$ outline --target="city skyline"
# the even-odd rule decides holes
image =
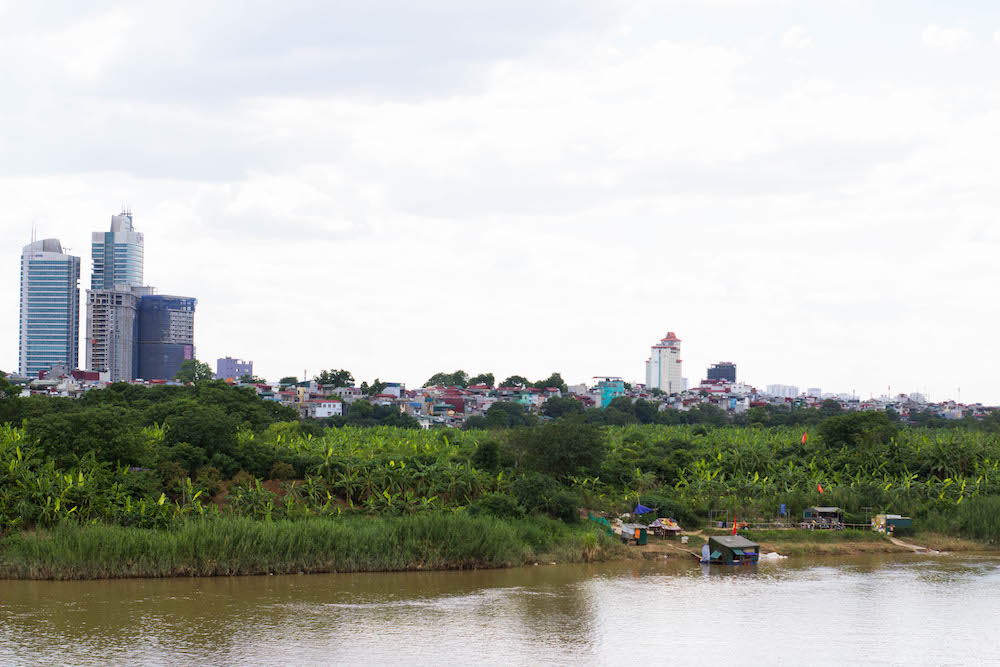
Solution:
[[[684,339],[683,361],[692,385],[712,362],[732,360],[747,383],[786,384],[863,395],[917,391],[938,399],[1000,403],[991,348],[995,317],[985,304],[998,276],[995,177],[994,61],[1000,53],[1000,8],[849,2],[800,8],[781,2],[718,0],[707,3],[581,3],[572,9],[547,3],[416,6],[404,16],[384,6],[358,10],[289,3],[245,13],[236,4],[64,6],[57,17],[32,6],[3,6],[0,39],[6,58],[5,163],[0,170],[5,206],[0,238],[12,263],[34,227],[79,255],[121,201],[131,201],[147,243],[144,282],[198,297],[198,357],[252,357],[257,374],[275,377],[349,367],[358,379],[390,378],[416,385],[442,369],[544,377],[558,369],[572,383],[607,373],[640,382],[650,343],[671,329]],[[0,331],[0,369],[17,369],[18,330],[12,323]],[[0,288],[0,308],[19,309],[13,270]]]

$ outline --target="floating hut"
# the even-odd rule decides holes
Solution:
[[[713,564],[725,564],[729,565],[757,563],[759,556],[759,545],[739,535],[730,536],[714,536],[709,538],[709,562]]]

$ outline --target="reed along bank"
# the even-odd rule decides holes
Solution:
[[[542,516],[516,520],[443,512],[406,517],[355,517],[265,521],[242,518],[222,518],[184,521],[168,529],[158,529],[66,523],[49,529],[12,533],[0,542],[0,579],[84,579],[137,577],[204,576],[495,568],[523,565],[539,561],[584,562],[621,557],[625,549],[614,540],[583,525],[571,526]]]

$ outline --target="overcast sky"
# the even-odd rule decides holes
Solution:
[[[198,358],[243,357],[268,379],[345,367],[357,377],[420,384],[440,369],[542,378],[557,370],[572,384],[606,373],[642,382],[650,345],[672,330],[683,340],[684,375],[696,383],[712,361],[734,361],[741,379],[759,386],[780,383],[867,395],[921,391],[933,398],[999,403],[996,290],[1000,267],[1000,10],[994,2],[693,0],[621,2],[515,0],[89,3],[0,1],[0,234],[9,269],[0,296],[7,323],[0,331],[0,369],[17,370],[18,258],[33,226],[83,257],[82,288],[89,286],[90,232],[107,230],[111,216],[127,201],[145,238],[145,279],[162,293],[198,297],[195,325]]]

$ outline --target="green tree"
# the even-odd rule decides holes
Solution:
[[[377,377],[370,386],[367,382],[363,382],[360,388],[363,394],[367,396],[374,396],[382,393],[388,385],[388,383],[380,381]]]
[[[374,418],[375,408],[371,403],[365,400],[355,400],[350,405],[348,412],[348,420],[355,422],[362,420]]]
[[[493,373],[483,373],[468,379],[468,386],[477,385],[482,384],[492,388],[495,384],[495,378]]]
[[[267,381],[265,379],[255,375],[248,374],[240,377],[239,380],[240,383],[253,384],[266,384]]]
[[[581,414],[585,411],[582,403],[576,399],[571,397],[553,397],[545,401],[541,408],[542,415],[555,419],[568,415]]]
[[[633,405],[633,412],[636,418],[640,423],[645,424],[653,423],[659,410],[658,404],[644,399],[637,399]]]
[[[888,443],[897,435],[898,427],[885,413],[872,411],[850,413],[826,419],[819,425],[819,433],[823,443],[828,447],[837,448],[846,446],[851,448],[864,447],[878,447]]]
[[[448,387],[452,386],[467,387],[470,383],[469,378],[467,373],[461,370],[450,373],[440,372],[433,375],[424,383],[423,387],[434,386],[444,386]]]
[[[209,365],[196,359],[188,359],[181,363],[180,369],[174,377],[174,380],[185,383],[197,383],[214,378],[214,373]]]
[[[509,444],[527,468],[561,479],[578,472],[596,470],[606,456],[607,450],[604,433],[602,429],[579,418],[561,420],[532,429],[523,429],[512,432]]]
[[[353,386],[355,381],[352,374],[348,370],[339,369],[337,370],[323,370],[313,378],[319,384],[325,386],[331,386],[335,388],[344,387],[349,387]]]
[[[279,382],[280,385],[285,386],[295,385],[299,382],[296,376],[286,376],[281,378]]]
[[[485,425],[489,428],[509,428],[534,425],[535,420],[533,415],[529,414],[521,404],[514,402],[499,401],[492,404],[485,414]]]
[[[1,371],[0,372],[0,400],[17,397],[21,394],[21,388],[10,383],[7,379],[7,374]]]
[[[697,424],[709,424],[717,426],[724,426],[728,421],[727,413],[721,408],[710,403],[700,403],[692,408],[686,415],[688,423]]]
[[[512,375],[505,379],[500,385],[500,387],[514,387],[523,386],[527,387],[532,385],[525,377],[518,375]]]
[[[534,383],[534,387],[539,389],[550,388],[557,388],[563,392],[567,392],[567,386],[560,373],[554,372],[547,378]]]

